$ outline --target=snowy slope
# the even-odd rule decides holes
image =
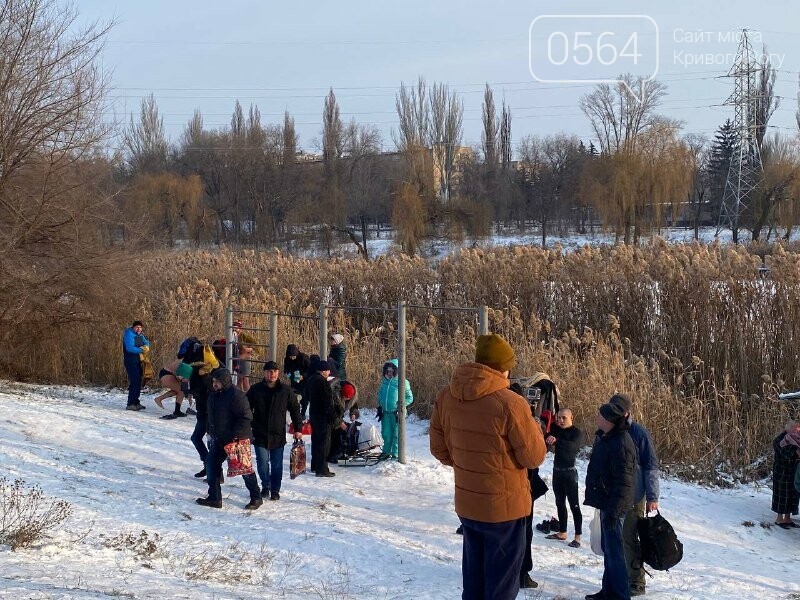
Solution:
[[[69,500],[74,514],[47,542],[32,549],[14,552],[0,545],[0,598],[460,598],[461,538],[453,533],[459,522],[452,509],[453,472],[437,463],[427,450],[426,422],[409,422],[409,464],[386,463],[366,468],[333,467],[338,476],[325,480],[305,475],[290,482],[287,465],[280,502],[267,502],[253,514],[242,509],[248,497],[240,477],[223,485],[223,511],[196,506],[195,497],[205,494],[205,486],[191,475],[201,467],[189,438],[194,418],[166,421],[155,418],[160,412],[147,395],[145,412],[125,412],[122,392],[1,382],[0,387],[0,475],[39,484],[49,496]],[[670,573],[659,573],[650,581],[648,598],[800,598],[800,531],[761,527],[759,522],[772,523],[769,489],[763,487],[711,490],[670,480],[662,483],[662,506],[685,545],[685,561]],[[573,550],[560,542],[546,541],[537,531],[534,541],[535,578],[542,586],[520,598],[579,598],[598,590],[603,564],[587,547]],[[555,511],[551,493],[536,504],[536,522]],[[549,458],[541,470],[547,479],[552,467]]]

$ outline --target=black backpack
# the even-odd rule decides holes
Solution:
[[[638,531],[641,548],[641,560],[655,570],[668,570],[678,564],[683,556],[683,545],[678,539],[673,528],[667,520],[658,512],[652,517],[646,516],[638,521]]]

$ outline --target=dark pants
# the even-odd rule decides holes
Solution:
[[[262,495],[269,492],[278,493],[281,487],[283,468],[283,462],[285,446],[280,446],[276,448],[270,449],[260,446],[254,445],[255,456],[256,460],[257,472],[261,482],[261,491]]]
[[[642,567],[640,540],[638,534],[638,522],[644,517],[645,501],[643,497],[642,500],[634,505],[632,510],[627,513],[623,525],[623,544],[629,583],[632,590],[635,589],[644,590],[646,586],[645,573]]]
[[[197,451],[202,461],[204,464],[209,453],[204,441],[204,437],[207,432],[207,415],[198,413],[194,430],[191,436],[191,440]]]
[[[582,534],[582,516],[578,494],[578,483],[577,470],[573,469],[567,470],[560,470],[554,469],[553,474],[553,488],[559,523],[559,533],[567,533],[567,519],[568,519],[566,502],[568,501],[574,522],[575,534],[577,536]]]
[[[342,440],[341,429],[338,425],[332,428],[331,433],[331,438],[329,450],[328,455],[328,460],[338,459],[341,453],[342,449]]]
[[[463,600],[512,600],[516,598],[520,588],[520,569],[523,561],[525,537],[525,518],[499,523],[487,523],[460,517],[463,527],[463,555],[462,560]]]
[[[623,547],[622,537],[623,523],[625,515],[607,522],[605,511],[601,511],[601,543],[604,556],[604,569],[602,583],[602,590],[610,600],[631,600],[630,591]]]
[[[520,578],[531,571],[533,567],[532,556],[533,523],[533,509],[530,515],[525,518],[525,546],[522,566],[520,572]]]
[[[227,455],[222,444],[212,439],[209,445],[208,455],[205,462],[208,487],[208,496],[211,501],[220,503],[222,499],[220,477],[222,474],[222,466],[226,459]],[[255,473],[242,476],[250,495],[251,500],[260,500],[260,492],[257,479]]]
[[[312,431],[311,438],[312,447],[311,468],[316,473],[325,473],[329,472],[327,458],[330,451],[331,437],[331,427],[329,422],[325,420],[311,420]]]
[[[142,370],[141,361],[138,355],[133,355],[133,359],[125,357],[124,361],[124,365],[129,381],[127,405],[132,405],[139,404],[141,391],[142,377]]]

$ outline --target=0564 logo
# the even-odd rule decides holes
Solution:
[[[590,83],[619,82],[621,74],[629,72],[643,77],[647,80],[652,79],[657,75],[659,64],[659,30],[656,21],[647,15],[541,15],[533,20],[529,28],[529,70],[534,80],[542,82],[567,83],[586,82]]]

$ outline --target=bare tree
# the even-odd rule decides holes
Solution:
[[[484,162],[488,171],[493,172],[498,160],[498,153],[497,149],[499,124],[496,113],[492,90],[487,82],[485,87],[484,96],[484,101],[482,105],[482,149],[484,157]]]
[[[581,97],[579,104],[581,109],[589,120],[604,153],[615,153],[621,151],[634,152],[640,135],[651,129],[664,120],[655,112],[667,90],[663,83],[653,80],[647,80],[642,77],[635,78],[630,74],[620,75],[619,82],[612,86],[605,83],[598,85],[594,91]]]
[[[123,142],[127,152],[127,163],[132,174],[158,173],[164,171],[167,166],[167,160],[168,144],[164,129],[163,118],[159,116],[158,106],[152,93],[141,100],[140,113],[138,122],[131,116],[129,124],[124,133]]]
[[[449,200],[452,194],[453,178],[458,147],[461,141],[463,125],[463,104],[454,92],[450,93],[449,88],[446,84],[434,83],[431,91],[429,103],[430,121],[427,144],[432,150],[434,167],[439,174],[439,198],[445,202]]]
[[[507,169],[512,160],[511,110],[503,99],[500,123],[499,141],[500,161],[503,169]]]
[[[756,120],[756,141],[760,149],[762,149],[769,122],[775,111],[779,108],[781,98],[775,95],[775,85],[777,73],[771,64],[767,47],[763,46],[761,62],[760,61],[757,85],[757,99],[755,108]]]
[[[0,4],[0,254],[0,348],[0,364],[6,373],[11,369],[35,375],[36,361],[25,363],[24,347],[49,348],[53,338],[64,334],[59,325],[97,318],[100,311],[114,308],[108,300],[108,289],[126,290],[114,268],[120,256],[107,248],[117,231],[108,226],[116,221],[110,194],[114,192],[109,161],[103,158],[101,150],[109,129],[104,115],[108,75],[100,68],[98,58],[110,25],[82,25],[74,8],[53,0],[6,0]],[[37,340],[30,339],[30,331],[37,331]],[[115,298],[119,306],[126,298]]]

